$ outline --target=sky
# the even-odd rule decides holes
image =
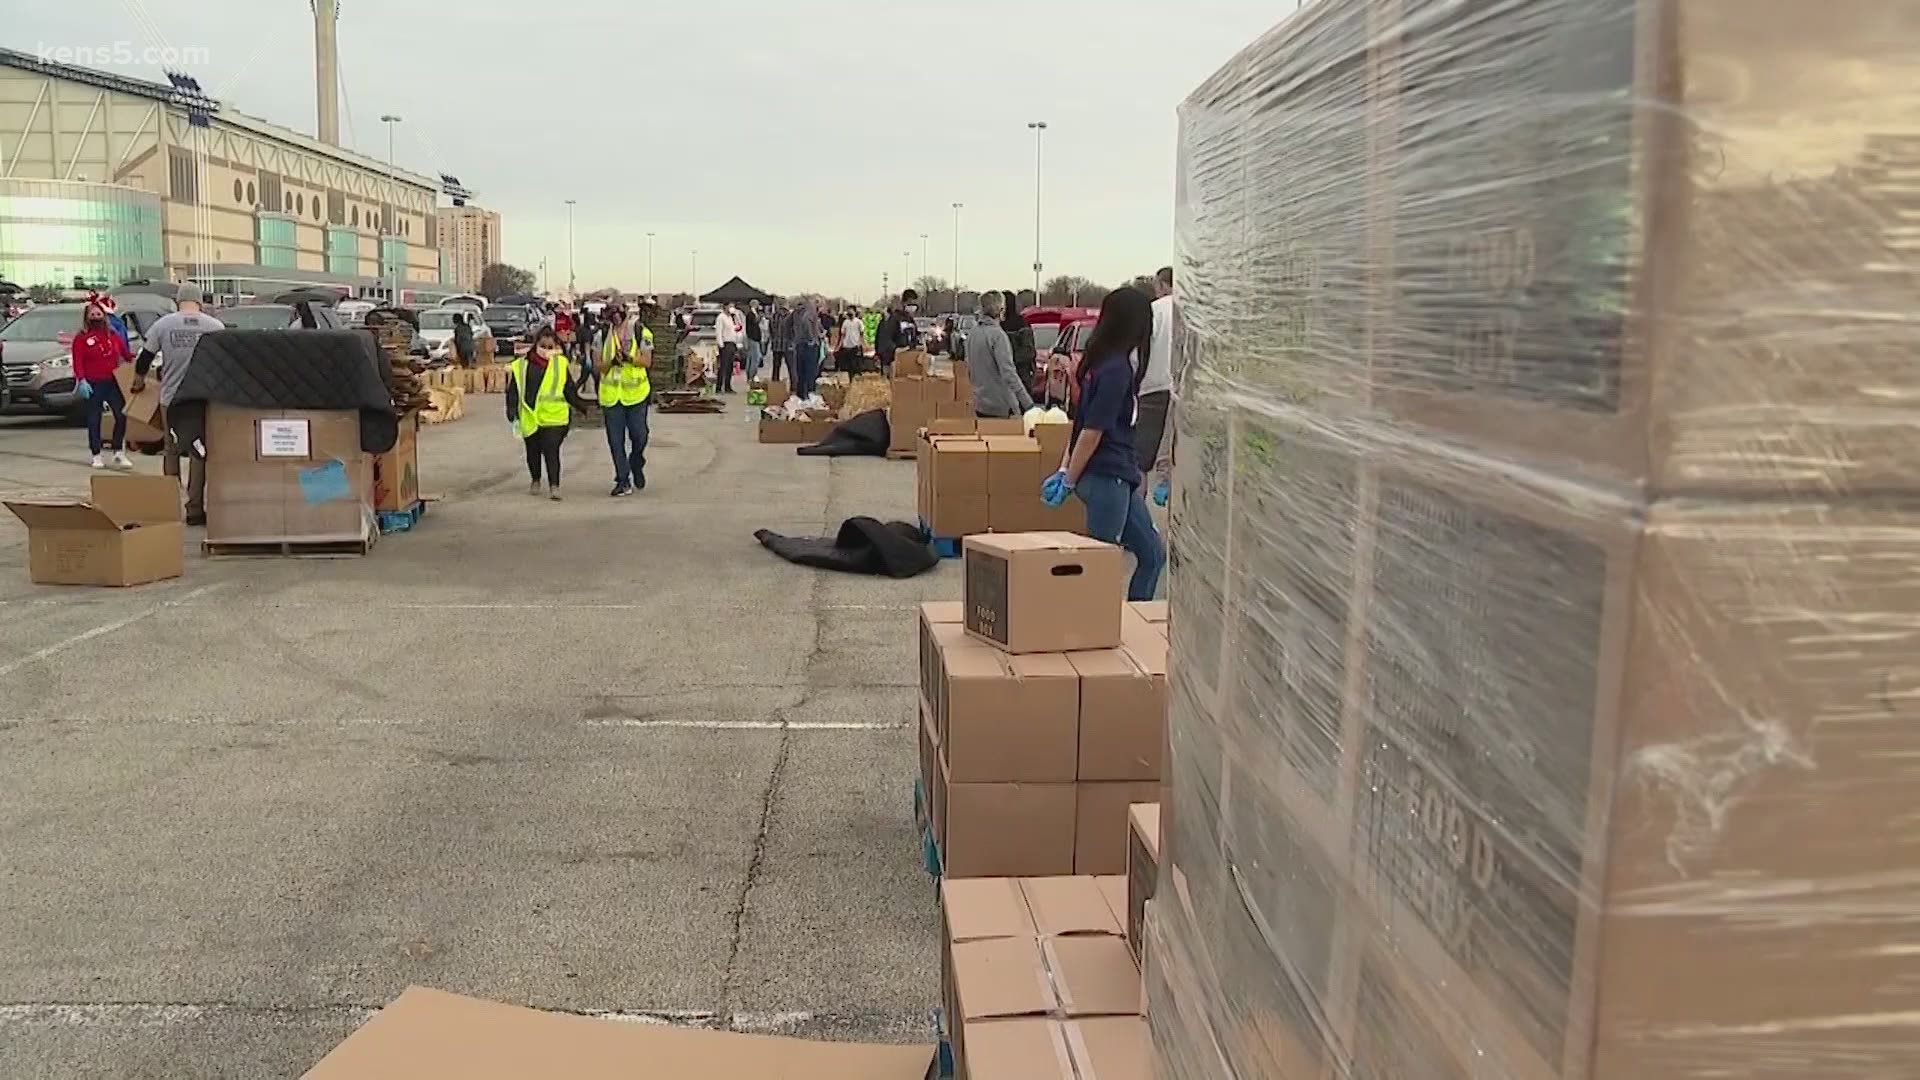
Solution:
[[[1178,105],[1192,89],[1294,8],[1294,0],[981,0],[960,4],[915,0],[732,0],[728,3],[558,0],[341,0],[342,142],[380,160],[388,154],[382,112],[401,115],[394,151],[399,167],[428,175],[453,174],[503,217],[504,259],[535,270],[544,257],[551,289],[565,289],[570,263],[578,289],[686,290],[696,282],[706,292],[736,273],[764,290],[878,297],[883,275],[955,277],[955,202],[959,202],[959,279],[965,286],[1003,288],[1032,283],[1035,233],[1035,120],[1045,120],[1041,252],[1047,277],[1071,273],[1111,285],[1171,263]],[[93,46],[96,67],[161,81],[166,60],[180,60],[224,105],[307,133],[315,131],[312,18],[307,0],[67,0],[59,5],[13,2],[0,22],[0,43],[19,50]],[[576,199],[571,256],[565,199]],[[649,282],[648,232],[656,234]]]

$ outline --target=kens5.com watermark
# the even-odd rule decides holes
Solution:
[[[175,68],[186,68],[211,63],[212,53],[209,48],[190,46],[152,45],[123,40],[90,43],[54,45],[38,44],[34,50],[35,57],[43,63],[99,67],[136,65]]]

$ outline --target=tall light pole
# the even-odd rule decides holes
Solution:
[[[657,234],[650,231],[647,235],[648,243],[648,292],[651,296],[655,292],[654,275],[654,241]]]
[[[389,137],[388,178],[388,204],[381,243],[383,260],[387,257],[388,241],[391,235],[398,233],[397,210],[397,171],[395,165],[395,132],[403,117],[395,114],[383,114],[379,120],[388,127]],[[391,272],[390,303],[397,307],[400,303],[400,284],[404,251],[401,260],[394,262]]]
[[[954,213],[953,278],[953,311],[955,315],[959,314],[960,272],[960,224],[961,214],[964,204],[956,201],[952,206]]]
[[[577,287],[577,281],[575,273],[574,218],[574,208],[576,204],[576,200],[568,198],[565,202],[568,212],[568,250],[569,258],[568,295],[570,299],[576,295]]]
[[[699,301],[699,295],[697,289],[698,274],[697,270],[698,262],[698,251],[696,249],[691,252],[692,260],[692,301],[697,304]]]
[[[911,287],[913,279],[911,275],[911,251],[903,252],[902,257],[904,261],[903,289]]]
[[[926,277],[930,276],[929,249],[929,234],[924,233],[919,235],[922,242],[922,276]]]
[[[1036,121],[1028,124],[1028,128],[1036,133],[1036,184],[1035,207],[1035,258],[1034,262],[1035,284],[1035,303],[1039,304],[1043,265],[1041,254],[1042,200],[1042,190],[1043,136],[1049,125],[1044,121]]]
[[[548,270],[548,260],[544,255],[539,264],[541,275],[543,295],[550,293],[550,280]]]

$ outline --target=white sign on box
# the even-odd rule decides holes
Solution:
[[[290,458],[305,459],[311,456],[310,424],[306,418],[293,419],[263,419],[258,422],[258,457],[263,458]]]

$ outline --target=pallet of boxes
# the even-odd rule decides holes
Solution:
[[[1064,459],[1071,426],[1054,423],[1037,424],[1029,436],[1021,419],[978,419],[971,417],[929,420],[916,439],[917,507],[920,522],[943,557],[959,557],[963,538],[976,534],[1051,531],[1085,533],[1084,505],[1074,499],[1059,507],[1048,507],[1041,498],[1042,485]]]
[[[372,336],[359,330],[234,331],[204,336],[174,400],[172,424],[184,444],[203,448],[206,461],[206,552],[211,555],[347,556],[366,554],[378,536],[374,475],[375,459],[397,449],[403,422],[386,383]],[[397,498],[406,477],[396,472],[391,487]]]
[[[972,390],[965,364],[952,365],[949,371],[936,372],[929,354],[920,350],[903,350],[896,355],[890,374],[888,416],[890,437],[888,458],[908,460],[916,457],[919,431],[934,421],[970,419],[975,415],[972,400]]]
[[[1130,819],[1135,805],[1158,802],[1166,728],[1166,640],[1157,605],[1124,605],[1124,556],[1118,548],[1067,533],[1030,533],[968,539],[964,602],[923,605],[921,613],[921,766],[929,842],[941,879],[946,924],[944,1025],[958,1077],[1005,1078],[1149,1075],[1139,960],[1128,941]]]
[[[1436,0],[1322,0],[1237,58],[1182,107],[1181,253],[1196,266],[1264,268],[1186,278],[1183,396],[1174,512],[1172,796],[1159,890],[1147,919],[1149,1008],[1159,1074],[1169,1080],[1360,1077],[1448,1080],[1686,1080],[1709,1076],[1832,1080],[1915,1075],[1920,983],[1909,918],[1919,857],[1920,523],[1910,271],[1901,220],[1916,212],[1920,138],[1892,130],[1860,86],[1898,83],[1916,28],[1883,4],[1539,2],[1465,18]]]

